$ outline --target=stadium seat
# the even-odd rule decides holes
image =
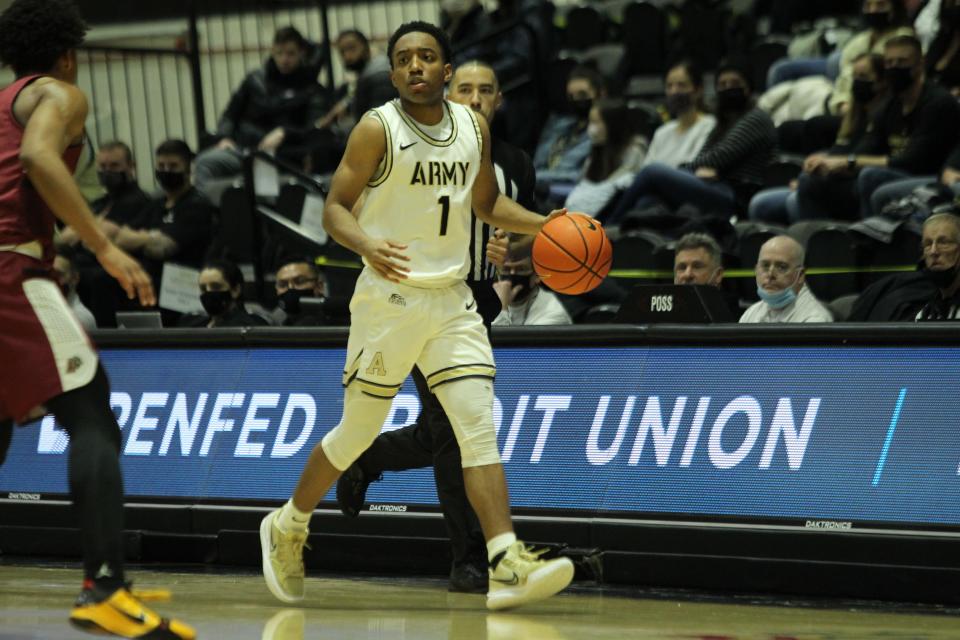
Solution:
[[[753,74],[754,92],[758,95],[767,89],[767,73],[771,66],[777,61],[787,56],[787,44],[780,40],[766,40],[754,45],[750,53]]]
[[[833,316],[835,322],[845,322],[849,317],[853,307],[860,294],[849,294],[830,301],[827,305]]]
[[[624,7],[623,14],[621,39],[627,50],[627,63],[624,69],[627,76],[642,74],[662,75],[666,65],[667,41],[667,20],[661,9],[649,2],[633,2]]]
[[[789,234],[805,247],[807,269],[827,268],[848,269],[850,273],[808,275],[806,281],[814,295],[821,300],[832,300],[846,295],[855,294],[860,291],[860,277],[855,271],[859,265],[859,254],[856,240],[849,231],[846,223],[824,220],[812,220],[798,223],[790,227]]]
[[[594,7],[585,5],[573,7],[566,15],[566,26],[563,41],[563,48],[582,51],[605,42],[607,35],[607,26],[605,17]]]

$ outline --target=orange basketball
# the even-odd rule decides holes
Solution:
[[[533,267],[546,286],[559,293],[577,295],[591,291],[599,285],[609,272],[612,262],[612,246],[599,222],[584,214],[573,213],[553,219],[545,225],[535,238],[532,249]]]

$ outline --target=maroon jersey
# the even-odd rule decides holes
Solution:
[[[0,246],[21,244],[38,240],[43,248],[44,260],[49,263],[53,257],[53,239],[55,216],[27,178],[19,157],[24,128],[13,113],[13,104],[19,94],[27,85],[43,76],[33,75],[18,79],[0,92]],[[68,147],[62,156],[69,170],[73,173],[83,148],[82,144]]]

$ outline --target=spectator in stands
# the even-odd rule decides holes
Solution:
[[[511,243],[506,260],[501,271],[501,279],[492,285],[500,299],[502,310],[492,323],[495,326],[560,325],[572,324],[572,319],[556,295],[542,286],[539,276],[533,270],[530,243],[517,243],[511,236]]]
[[[699,153],[716,125],[716,118],[705,111],[704,100],[703,73],[693,60],[684,60],[672,65],[666,74],[666,107],[670,117],[670,121],[657,128],[644,161],[644,166],[658,163],[677,168],[683,164],[692,162]]]
[[[630,184],[641,167],[647,150],[646,140],[638,134],[636,119],[623,100],[603,98],[596,101],[591,109],[588,130],[592,148],[582,178],[571,191],[564,206],[570,210],[597,216],[604,212]]]
[[[196,178],[198,188],[205,193],[212,193],[211,183],[217,179],[238,176],[242,169],[242,149],[258,149],[275,154],[299,166],[309,151],[309,138],[316,122],[329,108],[328,97],[323,87],[318,84],[315,73],[302,64],[308,49],[308,42],[294,27],[283,27],[276,32],[270,57],[263,67],[248,74],[239,88],[233,95],[219,122],[217,133],[219,140],[215,147],[206,150],[197,157]]]
[[[570,186],[579,178],[590,152],[591,144],[587,129],[593,101],[605,95],[605,86],[601,75],[591,67],[580,66],[572,70],[566,84],[567,108],[565,113],[551,113],[543,127],[534,157],[534,163],[538,184],[564,183]]]
[[[724,271],[722,264],[722,251],[715,239],[704,233],[687,233],[676,242],[674,264],[674,284],[685,285],[707,285],[719,287],[722,282]]]
[[[179,326],[200,328],[264,326],[268,323],[262,318],[247,312],[243,303],[244,276],[237,265],[225,259],[216,259],[205,262],[199,276],[200,300],[206,314],[189,314],[180,318]]]
[[[886,183],[912,176],[938,173],[960,136],[960,105],[947,91],[925,79],[923,59],[919,41],[914,36],[902,36],[888,40],[884,51],[885,78],[892,94],[881,107],[865,136],[850,155],[822,155],[807,160],[805,173],[827,178],[827,185],[821,180],[801,180],[798,195],[798,204],[803,218],[828,217],[859,218],[855,212],[842,212],[831,206],[840,192],[854,193],[860,204],[859,216],[875,215],[870,200],[877,189]]]
[[[155,262],[170,261],[200,269],[212,240],[214,223],[217,213],[215,207],[192,185],[190,170],[193,154],[188,145],[182,140],[171,139],[163,142],[157,148],[155,158],[155,176],[164,194],[151,200],[132,225],[116,227],[115,242],[125,250]],[[155,277],[160,269],[153,269]]]
[[[343,133],[347,133],[365,112],[396,97],[397,93],[390,79],[390,64],[384,54],[373,55],[366,35],[357,29],[348,29],[341,32],[336,38],[335,45],[345,69],[356,76],[354,84],[342,87],[342,91],[346,94],[325,116],[318,121],[316,126],[321,129],[336,123]]]
[[[960,96],[960,0],[941,0],[939,29],[934,40],[927,51],[926,60],[926,66],[927,76],[929,80],[936,82],[948,90],[955,96]]]
[[[80,274],[73,263],[71,253],[62,250],[56,255],[53,265],[53,270],[61,290],[75,316],[85,330],[92,330],[97,328],[96,321],[91,311],[83,304],[77,293],[77,288],[80,281]]]
[[[773,237],[762,245],[755,270],[759,301],[746,310],[740,319],[740,323],[770,323],[833,322],[832,314],[814,296],[805,284],[804,249],[795,239],[785,235]]]
[[[931,215],[924,223],[922,233],[922,244],[924,263],[924,273],[938,290],[916,315],[916,321],[939,321],[960,319],[960,217],[950,214],[945,213]]]
[[[771,160],[776,142],[776,131],[768,115],[753,106],[750,73],[746,65],[740,61],[728,60],[719,66],[717,74],[717,124],[702,150],[692,162],[678,169],[661,164],[650,165],[641,170],[608,219],[612,223],[618,223],[630,210],[653,206],[659,202],[673,210],[689,203],[704,213],[731,216],[746,208],[747,203],[763,183],[765,169]]]
[[[863,16],[867,29],[853,37],[843,48],[840,63],[840,74],[836,81],[834,92],[830,100],[830,113],[843,115],[852,99],[853,79],[852,65],[854,60],[863,53],[870,52],[885,55],[887,43],[892,39],[907,36],[915,37],[904,0],[863,0]]]
[[[811,154],[804,162],[805,175],[785,188],[774,188],[759,192],[751,200],[749,208],[749,219],[774,224],[788,225],[806,218],[848,217],[859,208],[851,177],[849,184],[839,180],[819,177],[814,173],[819,162],[829,155],[846,156],[864,139],[869,125],[887,99],[887,84],[884,78],[884,58],[878,54],[864,53],[854,63],[854,81],[851,107],[841,119],[840,126],[834,146],[826,153]],[[816,199],[816,204],[801,208],[798,201],[798,187],[803,182],[804,197]],[[810,195],[815,193],[824,193],[822,198]]]
[[[304,310],[300,303],[302,298],[315,298],[326,301],[327,295],[327,279],[325,274],[310,258],[291,258],[277,270],[275,288],[279,304],[275,316],[277,323],[283,326],[320,326],[328,324],[326,314],[317,314],[316,310],[310,311]]]

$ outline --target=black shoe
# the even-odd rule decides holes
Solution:
[[[449,591],[463,593],[486,593],[488,590],[488,572],[486,566],[479,566],[473,563],[465,563],[452,567],[450,575],[450,582]]]
[[[336,497],[339,508],[344,515],[354,518],[358,516],[365,503],[365,494],[370,483],[379,480],[382,476],[368,478],[358,464],[354,463],[341,475],[337,483],[336,492]]]

